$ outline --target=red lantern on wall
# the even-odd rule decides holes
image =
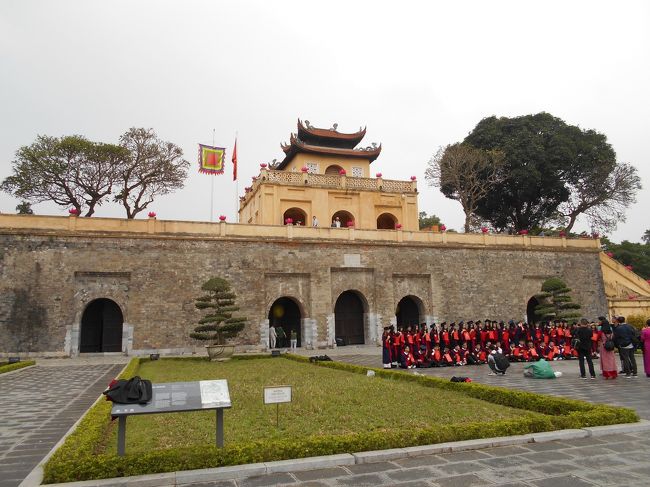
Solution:
[[[400,223],[396,223],[395,227],[396,229],[400,229],[402,228],[402,224]]]
[[[285,223],[286,225],[290,225],[293,224],[293,219],[289,217],[285,219]]]
[[[382,176],[382,174],[383,173],[380,172],[376,173],[376,177],[379,178],[383,177]]]
[[[220,215],[219,218],[219,220],[223,222],[224,220],[225,222],[227,217],[224,215]]]
[[[521,230],[517,233],[519,233],[519,235],[528,235],[528,230],[524,229],[525,230]]]
[[[564,231],[560,231],[559,233],[559,237],[566,237],[566,232]]]
[[[615,255],[611,252],[607,252],[606,254],[609,258],[613,258],[614,256]]]
[[[411,181],[415,181],[417,180],[416,176],[412,176],[410,177]]]
[[[76,208],[73,208],[69,209],[69,214],[72,216],[76,216],[80,213],[79,212]]]
[[[481,227],[481,231],[483,234],[487,234],[489,230],[487,227]]]
[[[626,265],[625,268],[630,271],[634,270],[633,269],[633,266],[629,265]]]
[[[344,169],[340,169],[339,174],[342,175],[346,175],[346,170]]]
[[[440,230],[443,232],[445,232],[447,229],[446,225],[442,224],[441,226],[440,224]]]
[[[306,173],[310,170],[308,168],[307,166],[303,166],[301,169],[301,172]]]
[[[348,228],[354,227],[355,224],[353,220],[349,220],[347,223],[347,227],[350,227]]]
[[[152,211],[148,213],[148,217],[150,218],[154,218],[156,217],[156,213]]]

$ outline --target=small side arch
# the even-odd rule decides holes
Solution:
[[[390,213],[383,213],[378,216],[377,221],[377,229],[395,229],[397,222],[397,218]]]
[[[340,227],[345,228],[352,225],[350,223],[354,224],[355,220],[353,215],[349,212],[345,210],[340,210],[332,215],[332,223],[337,219],[341,222]]]
[[[306,224],[307,215],[305,211],[298,207],[293,207],[286,210],[283,215],[283,224],[304,225]]]
[[[425,321],[425,309],[423,301],[419,297],[412,295],[405,296],[398,302],[395,313],[397,322],[397,325],[403,327],[417,325]]]
[[[339,175],[341,170],[344,169],[340,166],[334,164],[327,167],[325,171],[325,174],[330,175]]]

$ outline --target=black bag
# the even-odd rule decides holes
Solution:
[[[135,376],[128,380],[113,380],[108,387],[103,393],[109,401],[120,404],[146,404],[152,399],[152,385],[151,381],[142,379],[138,376]]]
[[[577,349],[580,347],[580,343],[581,343],[579,338],[573,338],[572,341],[571,345],[573,349]]]
[[[603,346],[606,351],[612,351],[615,349],[615,345],[612,339],[607,339],[604,344]]]
[[[498,370],[502,372],[504,372],[509,368],[510,364],[509,360],[502,354],[497,352],[494,356],[495,364]]]

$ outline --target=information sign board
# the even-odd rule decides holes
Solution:
[[[292,398],[292,386],[277,386],[273,387],[264,387],[264,404],[275,404],[291,402]]]

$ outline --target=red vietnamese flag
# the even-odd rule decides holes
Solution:
[[[237,140],[236,138],[233,153],[232,158],[233,168],[233,181],[237,180]]]

